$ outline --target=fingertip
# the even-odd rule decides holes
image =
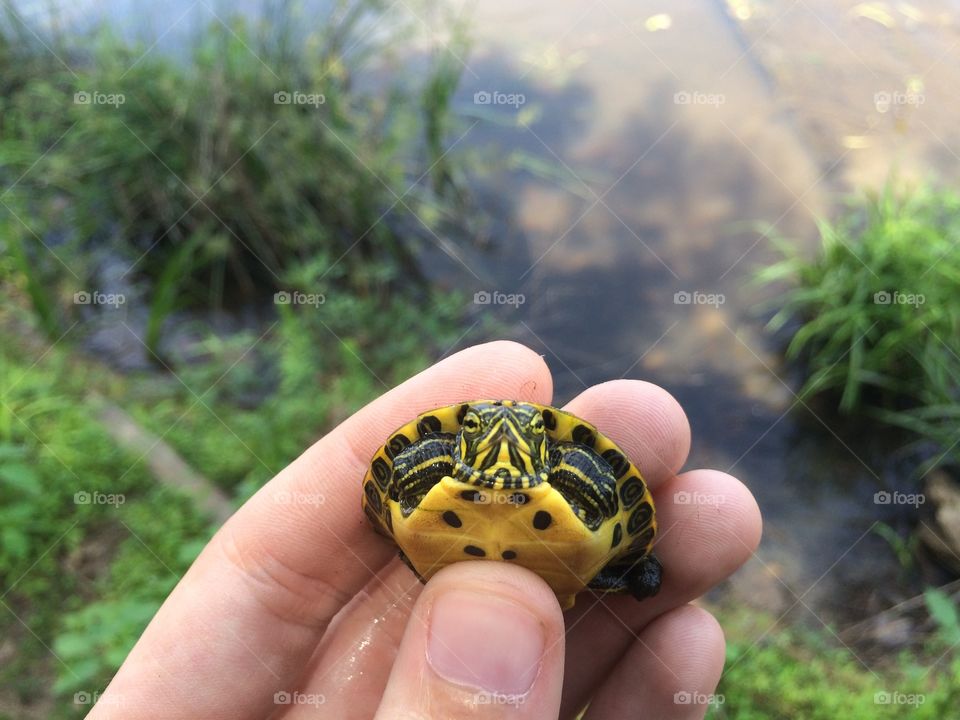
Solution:
[[[657,696],[651,703],[664,709],[663,718],[678,715],[689,706],[701,706],[708,702],[719,682],[725,661],[725,637],[721,626],[714,616],[705,609],[691,605],[684,605],[659,617],[643,630],[641,637],[630,650],[628,659],[646,656],[655,658],[649,665],[654,676],[649,681]]]
[[[687,659],[688,665],[697,665],[701,678],[712,679],[712,687],[718,682],[725,660],[726,643],[724,630],[714,615],[704,608],[689,604],[678,608],[651,623],[651,628],[660,625],[662,634],[676,638],[679,646],[690,651]]]
[[[414,607],[377,717],[398,717],[398,709],[423,711],[423,717],[451,717],[468,709],[472,717],[502,717],[503,708],[508,705],[512,716],[521,719],[557,716],[563,677],[564,634],[563,617],[555,595],[541,578],[528,570],[502,562],[472,561],[455,563],[441,570],[429,581]]]
[[[463,360],[475,365],[476,370],[480,375],[492,374],[500,383],[504,377],[510,378],[509,384],[517,389],[512,394],[492,399],[509,399],[548,404],[552,401],[553,393],[552,375],[542,355],[521,343],[509,340],[494,340],[464,349],[450,356],[449,361]],[[480,397],[464,398],[474,400]]]
[[[740,539],[751,554],[758,548],[762,535],[762,514],[755,497],[748,487],[739,479],[727,473],[718,470],[700,469],[693,472],[722,488],[722,492],[731,498],[731,504],[739,513],[742,533]]]
[[[485,561],[456,562],[441,570],[427,583],[424,601],[433,611],[439,598],[447,598],[455,594],[466,601],[469,597],[475,598],[474,604],[479,606],[502,602],[519,609],[535,618],[541,629],[543,644],[537,654],[537,666],[559,658],[562,664],[565,628],[563,614],[555,594],[548,584],[537,574],[523,567],[509,563]],[[470,613],[461,613],[461,618],[469,619]]]
[[[606,720],[632,715],[639,706],[651,717],[676,719],[702,717],[711,702],[715,700],[714,692],[721,676],[725,657],[725,638],[721,627],[712,614],[696,606],[684,605],[663,614],[648,624],[636,637],[596,694],[586,715],[587,720]]]
[[[758,502],[749,488],[737,478],[721,471],[713,470],[703,470],[724,482],[730,493],[736,499],[735,506],[740,509],[743,533],[741,538],[751,554],[756,551],[761,540],[763,527],[762,514]]]
[[[729,573],[744,563],[756,551],[762,532],[761,514],[756,501],[749,489],[735,477],[719,471],[700,469],[686,472],[665,483],[655,494],[657,513],[660,524],[657,552],[663,556],[665,565],[686,567],[685,577],[715,577],[719,572]]]
[[[429,597],[433,595],[460,589],[465,589],[482,594],[496,594],[529,608],[540,616],[548,630],[559,635],[563,634],[564,621],[561,609],[555,594],[548,584],[536,573],[524,567],[506,562],[474,560],[452,563],[436,573],[427,584],[424,593]]]

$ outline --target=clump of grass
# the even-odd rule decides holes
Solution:
[[[791,284],[769,325],[774,331],[789,328],[792,333],[786,355],[805,364],[806,374],[802,395],[822,394],[837,398],[839,410],[849,413],[864,411],[891,423],[917,430],[946,449],[954,443],[949,425],[960,416],[960,257],[954,246],[960,230],[960,195],[950,190],[925,186],[898,193],[892,184],[855,206],[836,223],[821,222],[822,248],[811,261],[781,239],[775,240],[784,257],[756,274],[761,283],[786,282]]]
[[[3,213],[5,230],[34,305],[48,332],[57,334],[58,299],[90,286],[93,250],[110,247],[128,263],[131,277],[146,281],[151,305],[146,344],[157,351],[165,317],[182,305],[225,305],[267,297],[277,289],[349,294],[377,299],[404,294],[411,302],[420,299],[416,253],[422,241],[453,221],[457,211],[447,198],[453,159],[442,151],[450,127],[449,102],[459,69],[443,54],[420,75],[422,87],[373,67],[398,50],[395,35],[366,32],[387,5],[375,0],[343,0],[304,37],[294,32],[289,17],[266,32],[235,18],[228,28],[217,22],[201,33],[185,62],[118,39],[104,28],[91,41],[91,49],[61,49],[73,70],[52,66],[26,81],[4,101],[4,133],[0,141],[0,175],[23,176],[4,201],[23,222]],[[305,265],[311,272],[312,287],[302,286]],[[366,72],[368,90],[356,89]],[[404,27],[392,16],[382,24]]]

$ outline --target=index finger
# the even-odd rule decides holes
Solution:
[[[360,482],[373,453],[399,425],[431,408],[483,397],[501,397],[550,404],[553,382],[542,358],[520,344],[498,341],[459,352],[381,396],[320,440],[260,490],[220,529],[157,613],[89,718],[262,718],[274,710],[274,693],[293,686],[333,616],[387,561],[394,550],[371,529],[360,508]]]

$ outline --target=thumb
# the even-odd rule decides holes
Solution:
[[[544,581],[527,569],[501,562],[475,561],[454,563],[436,574],[419,596],[402,639],[376,719],[455,720],[459,718],[498,718],[550,720],[558,717],[563,677],[564,621],[554,593]]]

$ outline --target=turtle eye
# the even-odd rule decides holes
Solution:
[[[463,422],[463,428],[468,432],[475,432],[479,430],[480,424],[478,419],[476,415],[472,414],[468,414],[465,418]]]
[[[537,417],[532,421],[531,426],[532,431],[538,434],[544,432],[544,422],[542,417]]]

